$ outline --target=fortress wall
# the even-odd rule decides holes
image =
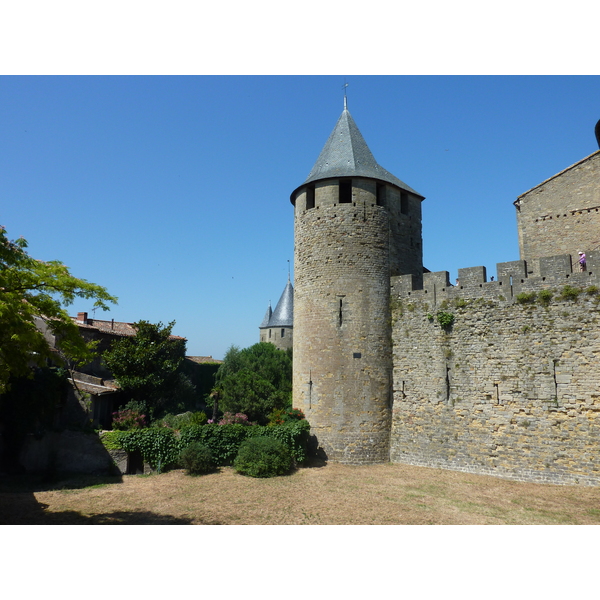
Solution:
[[[598,255],[590,255],[587,273],[563,272],[568,260],[564,257],[540,262],[547,267],[543,276],[526,278],[524,261],[498,264],[498,281],[487,282],[482,267],[459,271],[460,287],[447,286],[447,272],[425,274],[423,290],[410,289],[410,276],[392,277],[394,396],[390,459],[395,462],[452,469],[530,481],[600,484],[600,455],[597,450],[600,428],[600,297],[590,286],[600,286]],[[540,301],[521,303],[516,300],[519,293],[550,289],[554,295],[546,307]],[[576,300],[558,298],[565,284],[585,289]],[[454,314],[454,323],[446,332],[436,319],[438,310]]]

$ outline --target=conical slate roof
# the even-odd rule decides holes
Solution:
[[[259,328],[264,328],[268,327],[269,321],[271,318],[272,312],[271,305],[270,302],[264,318],[263,319],[263,320],[259,326]]]
[[[282,294],[280,299],[270,317],[267,324],[262,323],[260,328],[273,327],[293,327],[293,288],[288,278],[287,284]]]
[[[375,159],[347,108],[345,107],[333,130],[303,185],[319,180],[330,178],[351,177],[366,177],[384,181],[420,196],[420,194],[379,165]],[[296,190],[291,195],[293,203]]]

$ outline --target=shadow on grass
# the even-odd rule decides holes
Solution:
[[[301,468],[321,468],[327,466],[327,458],[319,456],[311,456],[302,464]]]
[[[0,478],[0,525],[185,525],[193,523],[191,518],[160,514],[149,511],[117,511],[91,515],[85,515],[77,511],[47,512],[48,505],[38,502],[34,495],[35,492],[59,490],[80,489],[119,484],[123,479],[119,476],[81,476],[54,478],[29,475],[21,475]],[[197,518],[194,523],[216,525],[221,524],[216,522],[198,523]]]

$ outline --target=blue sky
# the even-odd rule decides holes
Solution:
[[[244,348],[258,341],[258,328],[269,302],[275,305],[287,281],[289,262],[293,267],[293,209],[288,196],[305,179],[341,113],[346,79],[349,109],[378,163],[426,197],[423,203],[424,265],[431,270],[448,270],[453,281],[458,268],[483,265],[494,275],[496,262],[519,259],[514,200],[525,191],[598,149],[593,129],[600,116],[600,76],[357,76],[0,76],[0,222],[12,237],[25,236],[35,258],[63,260],[75,275],[104,286],[120,300],[110,313],[96,312],[96,317],[127,321],[177,322],[173,332],[188,339],[188,354],[221,358],[232,343]],[[93,310],[85,301],[71,306],[73,313]]]

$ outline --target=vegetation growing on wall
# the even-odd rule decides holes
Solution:
[[[569,285],[565,285],[561,291],[559,297],[560,300],[571,301],[576,301],[583,290],[573,287]]]
[[[442,329],[446,330],[450,329],[454,322],[455,319],[454,314],[442,311],[438,311],[436,315],[437,320],[440,325]]]

